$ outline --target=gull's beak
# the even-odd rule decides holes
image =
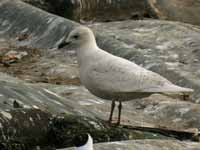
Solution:
[[[63,41],[58,47],[58,49],[62,48],[70,44],[72,42],[68,41]]]

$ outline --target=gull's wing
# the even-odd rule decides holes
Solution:
[[[93,64],[89,71],[88,78],[88,82],[92,83],[92,87],[97,88],[103,91],[114,92],[145,92],[154,93],[175,92],[190,92],[194,91],[192,89],[184,88],[175,85],[163,77],[158,74],[151,71],[145,69],[125,59],[111,55],[110,54],[108,58],[104,57],[104,59]]]

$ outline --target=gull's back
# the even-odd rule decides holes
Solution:
[[[165,93],[190,92],[194,91],[192,89],[184,88],[177,86],[173,84],[165,78],[158,74],[141,67],[134,63],[120,57],[115,56],[108,53],[98,48],[96,48],[94,53],[90,53],[85,55],[85,60],[84,65],[80,67],[81,76],[81,80],[84,85],[95,95],[103,98],[108,99],[114,98],[126,100],[145,97],[150,95],[153,93]]]

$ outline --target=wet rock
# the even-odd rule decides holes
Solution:
[[[109,149],[118,150],[126,150],[124,149],[131,150],[136,150],[140,149],[145,150],[160,150],[161,148],[165,148],[166,150],[170,150],[174,149],[179,150],[198,150],[200,146],[200,144],[198,143],[194,143],[178,141],[164,140],[136,140],[132,141],[124,141],[109,143],[105,143],[95,144],[94,147],[95,150],[111,150]],[[75,148],[67,148],[65,149],[58,149],[61,150],[75,150]]]
[[[200,2],[195,0],[167,0],[169,1],[161,0],[148,0],[150,7],[156,16],[160,19],[162,19],[171,20],[184,22],[196,25],[200,25],[200,16],[199,18],[200,10]]]
[[[48,125],[51,115],[48,113],[43,112],[37,109],[33,110],[34,109],[16,109],[18,110],[5,111],[1,111],[0,114],[0,119],[1,117],[0,124],[1,126],[0,141],[5,148],[5,149],[9,149],[9,147],[14,149],[18,149],[18,147],[22,149],[24,149],[28,147],[30,148],[37,145],[46,145],[48,141],[47,141],[46,137],[48,132]]]

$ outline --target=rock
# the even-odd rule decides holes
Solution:
[[[61,116],[53,116],[49,113],[38,109],[14,109],[16,110],[4,111],[0,111],[0,124],[1,126],[0,141],[2,149],[11,150],[11,144],[14,149],[33,149],[37,147],[46,148],[48,147],[52,149],[56,147],[59,148],[73,146],[73,141],[75,136],[82,133],[90,133],[94,138],[94,142],[104,142],[120,140],[139,139],[149,138],[154,139],[159,139],[164,138],[168,139],[168,137],[159,134],[144,131],[125,129],[115,126],[109,126],[105,121],[90,118],[81,116],[65,114]],[[169,138],[170,140],[174,138]]]
[[[169,138],[158,133],[152,134],[151,132],[139,130],[129,129],[123,128],[119,126],[111,126],[107,123],[101,120],[97,119],[92,119],[87,117],[70,115],[64,115],[64,117],[59,117],[52,119],[50,124],[49,127],[49,133],[48,137],[51,144],[61,148],[66,147],[73,146],[73,141],[75,137],[81,134],[88,133],[90,133],[93,138],[94,142],[95,143],[113,141],[123,140],[140,139],[173,139],[173,137]]]
[[[200,10],[200,5],[199,1],[193,0],[167,0],[169,1],[161,0],[148,0],[150,7],[156,16],[160,19],[171,20],[184,22],[196,25],[200,25],[200,16],[199,18]]]
[[[54,8],[52,4],[51,5],[52,1],[50,0],[22,0],[22,1],[37,7],[44,10],[51,12],[54,12]],[[59,0],[58,4],[60,1],[61,0]]]
[[[72,21],[50,14],[38,9],[28,5],[20,1],[16,0],[17,1],[7,0],[1,0],[0,3],[0,12],[1,10],[0,19],[0,29],[1,33],[0,34],[0,38],[12,45],[13,42],[20,46],[28,46],[26,45],[37,47],[47,48],[51,48],[52,49],[57,47],[66,35],[73,27],[74,26],[78,25],[78,24]],[[9,15],[11,14],[16,14],[14,15]],[[31,17],[31,22],[30,20]]]
[[[24,51],[20,52],[14,51],[12,50],[8,52],[3,56],[1,56],[1,63],[5,64],[9,64],[14,63],[20,60],[24,57],[28,55],[28,53]]]
[[[129,125],[133,127],[137,126],[138,127],[146,127],[152,129],[152,128],[173,130],[176,131],[181,131],[188,132],[194,135],[196,134],[196,130],[198,131],[200,128],[199,124],[200,119],[199,114],[200,116],[199,104],[195,104],[190,102],[184,101],[179,100],[181,99],[172,98],[162,95],[156,94],[144,99],[140,99],[123,103],[122,118],[123,118],[122,123],[124,125]],[[48,89],[50,90],[71,100],[71,101],[75,102],[83,108],[87,109],[98,118],[103,120],[107,120],[109,115],[110,107],[110,101],[103,100],[98,98],[94,96],[90,93],[83,87],[73,86],[70,87],[62,85],[64,86],[52,86]],[[117,117],[117,111],[114,112],[114,117]],[[196,129],[193,131],[191,130]]]
[[[66,18],[78,21],[84,20],[82,21],[111,21],[115,20],[136,19],[142,19],[145,17],[150,17],[151,15],[148,10],[147,4],[145,0],[125,0],[121,1],[115,0],[80,0],[61,0],[57,1],[51,0],[50,1],[44,0],[23,0],[23,1],[33,5],[49,12],[51,12],[60,16],[66,17]]]
[[[62,51],[56,51],[56,47],[61,43],[64,38],[66,38],[66,34],[75,26],[79,24],[76,23],[63,18],[52,15],[19,1],[9,1],[2,0],[0,3],[0,11],[2,12],[0,15],[0,22],[3,22],[0,25],[0,37],[3,44],[0,44],[0,55],[2,55],[1,61],[4,66],[5,67],[1,67],[0,71],[9,73],[20,78],[32,83],[39,82],[45,82],[59,84],[79,84],[78,73],[76,65],[74,65],[74,61],[70,54],[64,55]],[[8,59],[7,58],[5,62],[5,54],[12,50],[16,51],[19,53],[29,53],[22,61],[17,61],[16,58]],[[9,62],[12,61],[16,61],[19,62],[11,65],[10,66]],[[21,19],[14,20],[18,15]],[[10,15],[11,13],[15,12],[15,16]],[[30,17],[34,19],[30,22]],[[8,23],[10,25],[8,29],[7,27]]]
[[[52,13],[74,20],[79,21],[83,20],[83,21],[111,21],[131,19],[135,19],[154,18],[168,20],[179,21],[196,25],[200,25],[199,17],[200,9],[200,3],[195,0],[181,0],[183,1],[177,0],[168,0],[170,1],[162,0],[139,0],[141,1],[135,0],[125,0],[121,1],[115,0],[85,0],[79,1],[81,0],[62,0],[56,1],[52,0],[46,1],[48,0],[21,0],[35,6]]]
[[[124,149],[131,150],[136,150],[140,149],[145,150],[160,150],[161,148],[161,147],[166,149],[164,150],[170,150],[174,149],[179,150],[195,150],[199,149],[200,145],[199,143],[193,143],[180,141],[162,140],[136,140],[132,141],[122,141],[110,143],[105,143],[95,144],[94,147],[95,150],[111,150],[109,149],[117,150],[126,150]],[[67,148],[65,149],[57,149],[60,150],[75,150],[75,148]]]
[[[16,76],[21,79],[25,80],[32,83],[41,82],[59,84],[80,84],[79,77],[78,79],[79,73],[78,75],[77,65],[73,63],[74,61],[72,57],[71,56],[63,55],[62,52],[57,52],[50,50],[41,49],[26,47],[12,47],[14,46],[10,47],[4,48],[4,53],[2,49],[1,59],[1,63],[4,65],[1,65],[0,70],[1,72],[5,72],[12,75]],[[20,59],[19,59],[15,56],[26,54],[28,55]],[[17,54],[11,55],[6,55],[11,52],[13,51]]]
[[[15,99],[13,103],[13,108],[23,108],[23,106],[21,106]]]
[[[51,118],[51,114],[43,112],[37,109],[16,109],[18,110],[4,111],[0,111],[0,116],[1,120],[0,121],[1,129],[0,138],[0,142],[2,146],[2,149],[6,150],[10,150],[14,149],[15,150],[20,149],[24,150],[31,147],[39,145],[47,145],[49,144],[47,139],[49,119]]]

